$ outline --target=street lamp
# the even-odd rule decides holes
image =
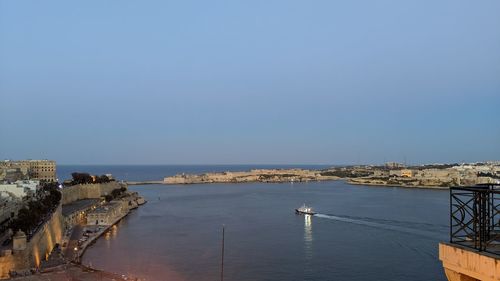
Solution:
[[[78,247],[74,247],[74,259],[77,264],[78,262]]]

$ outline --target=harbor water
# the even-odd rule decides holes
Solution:
[[[97,268],[150,280],[182,280],[191,281],[220,280],[222,226],[225,225],[225,247],[224,280],[347,280],[359,281],[378,280],[446,280],[438,256],[438,242],[448,239],[448,191],[439,190],[349,185],[341,181],[269,184],[263,183],[184,185],[158,185],[130,186],[131,190],[139,192],[149,202],[133,212],[86,251],[82,262]],[[164,176],[182,172],[204,172],[216,170],[241,170],[252,166],[119,166],[61,166],[58,172],[60,178],[67,178],[72,171],[99,173],[110,173],[128,180],[159,180]],[[294,209],[304,204],[312,206],[318,214],[312,216],[296,215]]]

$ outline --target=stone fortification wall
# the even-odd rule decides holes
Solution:
[[[108,182],[110,183],[94,184],[82,184],[66,187],[62,191],[62,204],[67,204],[77,200],[85,199],[98,198],[106,195],[111,194],[112,190],[116,189],[121,187],[121,184],[117,182]]]
[[[51,219],[32,237],[27,246],[27,249],[30,249],[29,254],[30,265],[37,267],[40,265],[41,260],[46,259],[56,244],[60,243],[62,239],[63,235],[63,223],[62,208],[60,205],[53,215]]]
[[[0,279],[5,279],[9,278],[9,272],[12,270],[18,270],[27,264],[26,260],[28,259],[26,257],[23,252],[22,254],[18,254],[14,255],[12,254],[0,257]]]
[[[64,222],[61,204],[52,215],[50,219],[44,223],[27,244],[25,250],[13,251],[4,251],[0,256],[0,279],[4,279],[9,277],[9,271],[15,271],[19,272],[32,268],[39,267],[42,260],[46,259],[57,243],[61,243],[63,235]],[[62,204],[66,204],[80,199],[99,198],[111,193],[115,189],[122,187],[121,183],[111,182],[110,183],[98,184],[76,185],[62,189]]]
[[[26,249],[23,251],[16,251],[9,253],[4,253],[0,258],[0,278],[3,279],[8,278],[10,271],[20,271],[25,270],[39,266],[42,260],[46,259],[56,244],[61,242],[63,234],[63,219],[61,206],[59,206],[48,221],[44,224],[41,227],[26,245]]]

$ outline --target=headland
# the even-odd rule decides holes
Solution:
[[[160,184],[172,185],[222,183],[249,183],[253,182],[274,183],[344,180],[348,183],[356,185],[385,186],[391,186],[421,188],[447,188],[455,186],[496,183],[500,181],[500,162],[486,162],[484,163],[452,164],[436,164],[413,166],[408,166],[398,163],[387,163],[383,165],[362,165],[333,167],[319,170],[303,169],[255,169],[248,171],[226,171],[197,174],[188,174],[184,173],[166,177],[161,181],[156,180],[152,181],[127,182],[131,185]]]

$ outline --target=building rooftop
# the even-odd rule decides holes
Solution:
[[[73,202],[69,204],[66,204],[62,206],[62,212],[63,216],[67,216],[73,213],[81,211],[86,209],[100,202],[100,199],[85,199],[81,200],[78,200]]]
[[[100,206],[91,212],[92,213],[107,213],[110,209],[118,207],[121,203],[117,202],[110,202],[105,204],[101,206]]]

